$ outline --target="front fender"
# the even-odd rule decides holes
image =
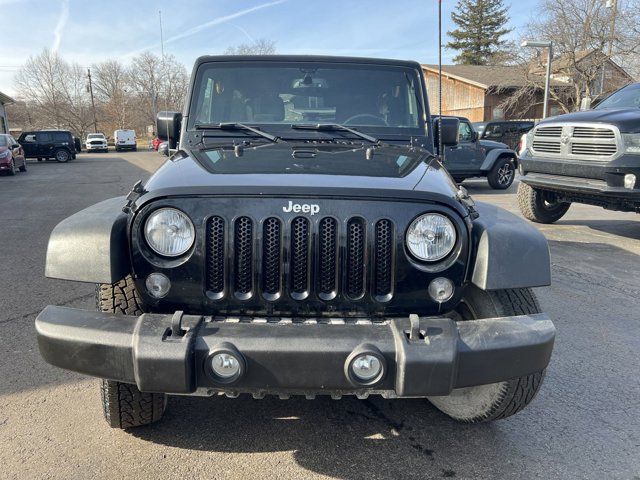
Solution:
[[[130,271],[129,251],[127,237],[127,215],[121,211],[126,202],[126,197],[116,197],[91,206],[65,219],[54,228],[49,239],[46,258],[45,275],[52,278],[94,283],[114,283],[125,277]]]
[[[475,202],[479,217],[473,221],[472,240],[475,256],[471,280],[473,284],[484,290],[493,290],[547,286],[551,284],[550,258],[547,240],[537,229],[524,220],[500,208],[481,202]]]
[[[507,156],[513,159],[515,163],[517,158],[517,154],[513,150],[507,149],[498,149],[489,150],[481,166],[481,171],[485,172],[489,172],[493,167],[498,159],[502,156]]]

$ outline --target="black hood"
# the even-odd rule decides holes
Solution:
[[[457,199],[457,187],[443,167],[424,150],[397,146],[376,147],[372,159],[366,160],[366,146],[325,145],[280,143],[276,144],[264,144],[244,149],[241,156],[237,156],[232,147],[203,150],[181,150],[156,171],[145,185],[146,194],[141,198],[139,204],[161,196],[203,195],[244,196],[280,195],[306,197],[382,197],[390,200],[415,199],[445,203],[466,214],[465,210]]]
[[[548,123],[567,122],[605,123],[614,125],[618,127],[622,133],[640,133],[640,108],[626,108],[624,109],[613,109],[591,110],[566,114],[546,119],[538,124],[541,125]]]

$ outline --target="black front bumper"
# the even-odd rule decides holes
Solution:
[[[552,352],[555,335],[553,323],[543,314],[460,322],[439,318],[389,319],[385,321],[330,319],[316,320],[215,318],[183,315],[179,312],[173,315],[146,314],[136,317],[49,306],[35,320],[40,353],[52,365],[93,376],[136,384],[141,391],[183,394],[224,392],[262,394],[358,394],[372,392],[401,397],[417,397],[449,394],[452,389],[498,382],[537,372],[546,368]],[[357,383],[346,372],[345,364],[355,350],[368,350],[380,353],[386,366],[384,376],[375,384],[365,386]],[[221,384],[210,372],[207,359],[219,349],[231,350],[239,353],[245,364],[244,374],[232,384]]]

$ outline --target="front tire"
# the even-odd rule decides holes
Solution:
[[[564,202],[558,202],[554,193],[534,188],[520,181],[517,193],[517,199],[520,210],[524,217],[531,221],[546,224],[550,224],[555,222],[564,216],[569,209],[571,204]]]
[[[498,159],[493,167],[487,176],[488,182],[492,189],[503,190],[508,189],[513,183],[515,176],[515,166],[512,158],[503,158]]]
[[[166,407],[166,395],[161,393],[151,393],[141,392],[136,385],[107,380],[101,380],[101,398],[104,417],[110,427],[125,429],[151,424],[161,419]],[[132,278],[129,276],[114,284],[96,284],[96,307],[98,311],[107,312],[123,315],[141,315],[144,311],[144,307],[137,292]]]
[[[541,387],[545,372],[541,371],[529,375],[492,384],[455,389],[447,396],[428,397],[429,401],[438,409],[455,420],[466,423],[481,423],[506,418],[519,412],[531,402]],[[484,291],[474,286],[469,286],[455,315],[462,321],[466,320],[541,313],[537,299],[530,289],[510,289],[494,291]]]

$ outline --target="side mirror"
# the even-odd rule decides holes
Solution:
[[[448,118],[438,118],[433,122],[434,128],[434,143],[437,149],[441,142],[445,147],[458,145],[459,120],[456,118],[450,117]],[[440,143],[440,133],[442,136]]]
[[[169,148],[173,149],[177,148],[181,128],[182,114],[178,112],[168,111],[162,111],[157,113],[156,122],[156,129],[158,138],[169,143]]]
[[[20,147],[20,145],[16,143],[17,144],[13,144],[11,147],[12,150],[19,149]]]

